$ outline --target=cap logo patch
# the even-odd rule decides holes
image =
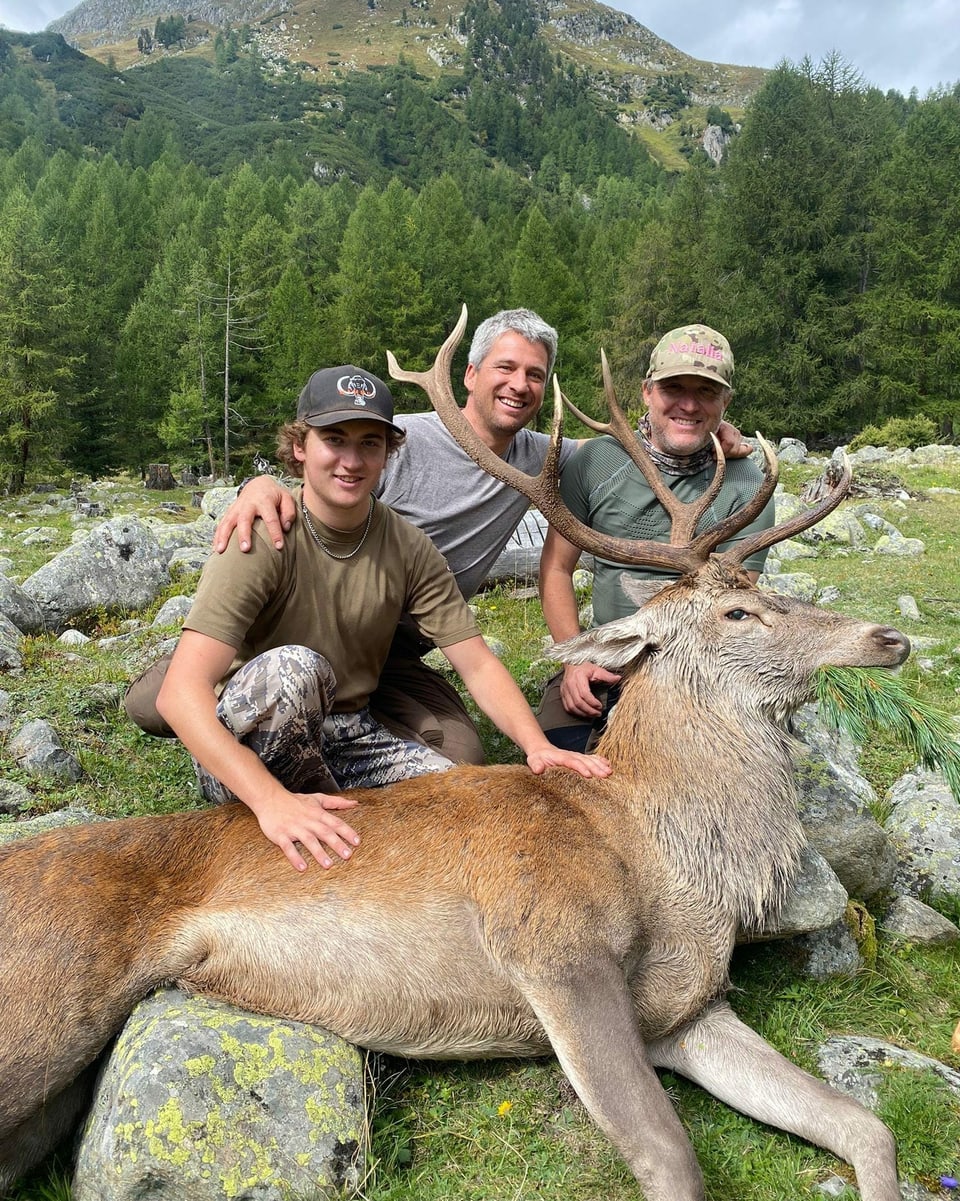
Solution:
[[[723,362],[723,352],[719,347],[699,342],[674,342],[670,344],[668,353],[675,354],[690,354],[699,355],[714,359],[719,362]]]
[[[375,398],[377,393],[376,386],[372,380],[362,375],[356,374],[348,376],[343,376],[338,379],[336,386],[339,394],[345,397],[352,398],[354,405],[362,407],[366,405],[367,400]]]

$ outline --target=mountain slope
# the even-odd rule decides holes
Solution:
[[[353,71],[405,61],[428,78],[467,69],[464,52],[472,24],[469,0],[298,0],[288,4],[257,0],[86,0],[49,27],[86,53],[124,69],[171,55],[214,58],[219,33],[242,30],[268,61],[304,63],[323,82],[332,82]],[[613,108],[622,124],[634,127],[655,155],[676,168],[677,130],[667,139],[660,135],[691,111],[695,119],[710,105],[738,114],[767,73],[761,69],[703,62],[684,54],[629,16],[592,0],[529,0],[523,6],[550,52],[587,76],[597,97]],[[183,37],[168,48],[144,45],[143,31],[152,36],[158,22],[173,15],[184,17]]]

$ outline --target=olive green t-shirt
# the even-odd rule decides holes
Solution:
[[[585,442],[565,466],[560,485],[561,496],[573,514],[593,529],[625,538],[669,543],[671,519],[623,448],[612,437],[605,436]],[[624,575],[642,578],[670,578],[670,573],[654,567],[630,567],[596,558],[593,587],[593,619],[596,626],[633,613],[637,604],[628,599],[619,583]],[[698,533],[743,507],[757,492],[764,475],[749,458],[727,460],[722,490],[698,523]],[[664,482],[679,499],[687,503],[701,497],[713,479],[715,465],[712,461],[704,470],[689,476],[672,476],[662,472]],[[729,549],[756,530],[769,528],[774,522],[774,503],[772,497],[755,520],[717,550]],[[765,550],[748,557],[743,566],[748,570],[762,571],[766,558]]]
[[[258,519],[249,553],[240,552],[235,533],[223,555],[213,554],[204,567],[195,601],[183,625],[236,648],[237,654],[229,673],[265,650],[284,645],[304,645],[326,656],[338,681],[334,712],[353,712],[365,706],[376,687],[401,615],[407,614],[424,637],[443,649],[480,634],[476,623],[446,562],[426,536],[377,500],[368,535],[357,555],[340,560],[327,555],[313,540],[299,512],[300,488],[296,489],[298,516],[280,551],[274,547]],[[345,537],[312,517],[317,532],[338,556],[356,547],[360,536]]]

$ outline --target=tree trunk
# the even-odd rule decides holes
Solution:
[[[148,464],[144,488],[155,490],[170,490],[176,487],[176,482],[171,471],[169,464],[161,463]]]

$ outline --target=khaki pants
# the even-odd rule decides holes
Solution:
[[[406,627],[400,627],[395,636],[388,659],[382,671],[377,689],[369,700],[371,714],[393,733],[422,743],[457,763],[484,764],[486,760],[479,734],[457,690],[441,675],[423,663],[421,656],[426,649]]]
[[[596,745],[605,728],[609,713],[619,697],[619,684],[612,687],[593,686],[594,693],[604,706],[598,718],[588,719],[569,713],[563,706],[560,691],[563,675],[561,671],[547,683],[536,714],[537,720],[548,739],[552,744],[565,749],[589,753],[595,750]]]

